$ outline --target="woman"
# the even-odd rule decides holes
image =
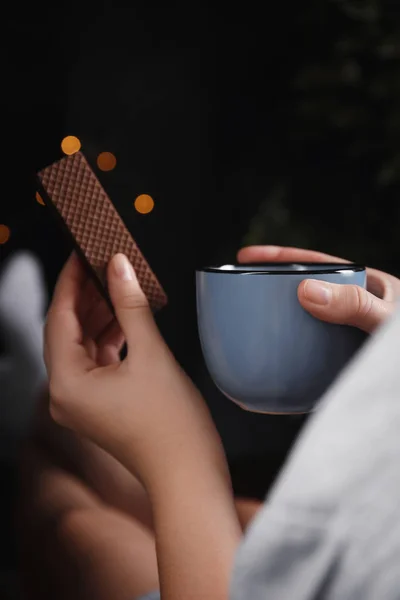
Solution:
[[[109,265],[108,282],[117,320],[112,318],[106,306],[97,295],[76,257],[71,257],[60,276],[48,315],[45,339],[45,360],[49,378],[50,415],[61,427],[54,426],[45,408],[41,413],[37,436],[24,461],[23,490],[30,500],[25,505],[30,518],[25,526],[23,549],[37,573],[45,574],[44,581],[28,582],[43,595],[50,585],[53,572],[58,598],[84,598],[129,600],[159,598],[159,588],[163,599],[227,599],[235,556],[245,527],[259,507],[256,502],[234,501],[223,447],[205,404],[198,391],[178,365],[161,338],[131,266],[123,255],[116,255]],[[350,286],[340,286],[308,280],[299,286],[298,295],[302,306],[316,317],[334,323],[350,324],[370,333],[393,312],[400,289],[400,280],[376,270],[368,269],[368,291]],[[264,246],[242,249],[239,254],[240,262],[294,261],[337,262],[341,259],[307,250]],[[127,358],[120,363],[119,352],[125,340],[128,348]]]

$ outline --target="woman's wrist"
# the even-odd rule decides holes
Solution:
[[[201,443],[192,437],[182,444],[163,451],[162,459],[154,460],[144,476],[144,484],[150,496],[157,497],[174,490],[188,489],[190,486],[208,482],[213,485],[221,486],[231,491],[231,481],[226,458],[220,439],[207,439],[207,443]]]
[[[162,492],[176,483],[177,487],[182,486],[185,479],[191,479],[196,472],[201,472],[204,476],[220,479],[230,485],[229,471],[222,443],[214,425],[202,427],[198,426],[187,427],[183,432],[180,428],[169,432],[160,438],[144,440],[140,457],[129,443],[124,445],[123,449],[118,458],[126,468],[139,477],[150,495]]]
[[[178,397],[172,398],[168,405],[164,418],[157,417],[159,423],[157,427],[152,427],[150,423],[143,429],[149,431],[149,435],[144,436],[139,441],[135,435],[133,422],[132,431],[128,420],[121,423],[120,435],[115,435],[107,449],[112,454],[129,470],[139,477],[146,488],[152,488],[158,484],[163,485],[163,480],[168,480],[177,473],[178,467],[180,472],[188,472],[198,466],[203,465],[205,469],[212,469],[219,472],[225,477],[229,477],[225,454],[221,440],[207,407],[201,395],[191,387],[188,394],[181,399]]]

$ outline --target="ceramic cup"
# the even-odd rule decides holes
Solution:
[[[328,324],[313,317],[302,308],[297,297],[298,286],[302,280],[311,278],[339,284],[355,284],[362,287],[366,285],[366,268],[353,264],[329,264],[315,263],[289,264],[275,263],[259,265],[228,265],[201,269],[196,272],[197,308],[199,334],[205,362],[215,384],[227,397],[249,411],[280,414],[309,412],[344,366],[361,346],[367,336],[351,326]]]

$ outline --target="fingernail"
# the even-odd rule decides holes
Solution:
[[[114,271],[117,277],[125,281],[129,281],[133,280],[134,276],[133,268],[131,264],[125,255],[121,254],[114,255],[113,264]]]
[[[307,300],[315,304],[322,305],[326,305],[330,302],[332,295],[332,290],[329,284],[320,281],[314,280],[306,280],[304,287],[304,295]]]

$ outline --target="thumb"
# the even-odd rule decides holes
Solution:
[[[298,287],[298,297],[302,307],[315,317],[330,323],[351,325],[364,331],[370,333],[385,320],[390,316],[394,309],[394,305],[375,296],[363,288],[355,285],[333,284],[317,280],[305,280]]]
[[[118,253],[114,256],[110,262],[108,268],[108,287],[112,303],[115,310],[116,316],[129,346],[144,340],[155,333],[156,327],[151,310],[146,297],[140,286],[134,270],[128,258],[123,254]]]

